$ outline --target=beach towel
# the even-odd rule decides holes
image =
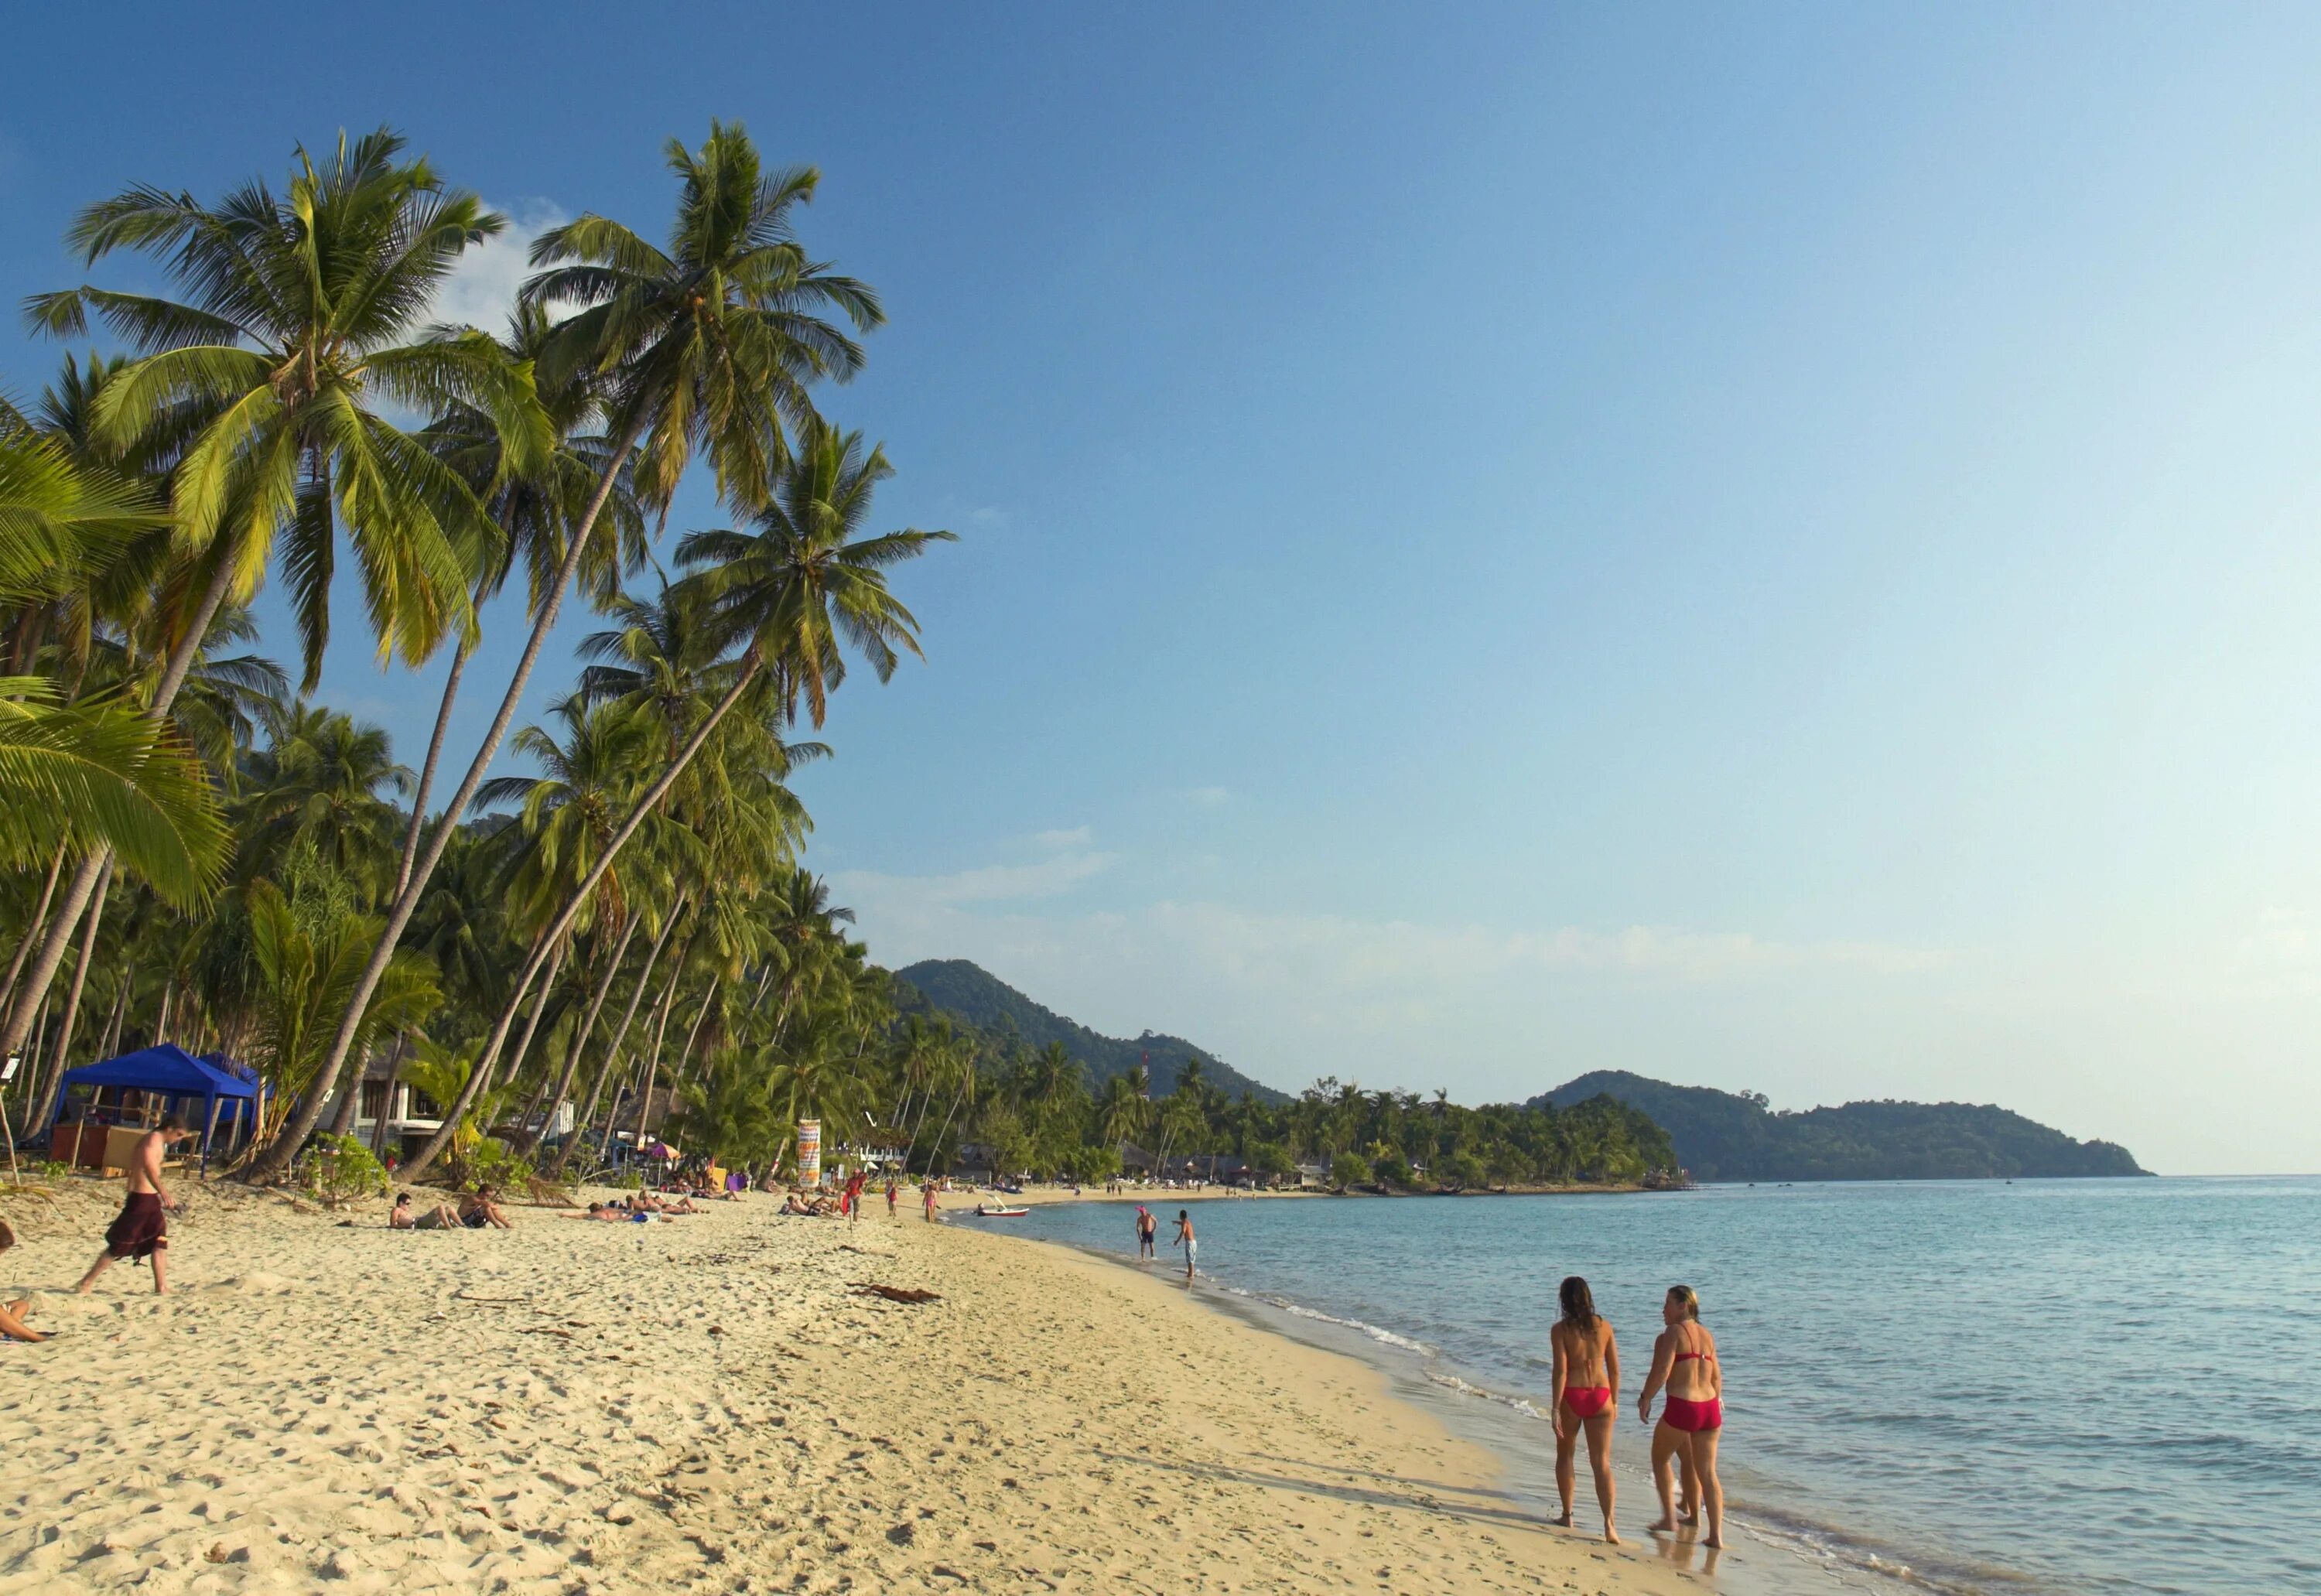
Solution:
[[[152,1192],[129,1192],[122,1211],[106,1232],[107,1254],[112,1258],[148,1259],[155,1251],[166,1249],[167,1221],[159,1194]]]

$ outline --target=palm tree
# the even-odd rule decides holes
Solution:
[[[524,286],[525,306],[578,307],[549,342],[542,364],[551,391],[573,372],[591,371],[601,383],[604,433],[613,440],[594,492],[569,538],[563,561],[537,606],[532,631],[484,743],[412,870],[342,1025],[328,1070],[342,1064],[369,987],[385,967],[430,874],[494,759],[606,503],[627,470],[642,502],[664,509],[693,456],[708,457],[720,491],[744,502],[762,501],[796,426],[813,415],[807,390],[817,378],[848,379],[863,363],[860,347],[822,315],[833,309],[862,332],[884,322],[874,293],[808,257],[793,233],[794,212],[812,197],[820,178],[808,168],[766,175],[754,146],[740,125],[715,123],[697,155],[672,139],[666,153],[681,191],[667,251],[622,224],[591,214],[534,241],[532,264],[546,268]],[[414,1163],[422,1170],[442,1144],[440,1135]]]
[[[868,538],[857,537],[877,483],[892,473],[880,451],[863,452],[860,433],[841,433],[809,415],[800,448],[752,534],[723,532],[694,534],[680,547],[680,561],[701,568],[696,579],[709,599],[717,634],[743,647],[733,681],[651,788],[641,796],[547,934],[551,947],[583,912],[589,897],[627,842],[657,809],[693,760],[769,665],[778,668],[792,702],[802,685],[819,725],[829,689],[843,678],[841,636],[866,656],[883,682],[899,663],[898,646],[918,654],[915,617],[887,589],[884,569],[952,534],[906,530]],[[520,993],[548,951],[541,948],[517,980]],[[423,1168],[432,1153],[423,1150],[414,1168]],[[496,1049],[487,1044],[486,1070]]]
[[[88,287],[32,297],[26,310],[36,325],[62,337],[85,334],[91,312],[141,355],[98,394],[94,416],[98,441],[125,450],[147,433],[197,418],[169,479],[174,539],[187,577],[146,713],[164,720],[220,607],[256,587],[280,538],[312,687],[326,639],[336,532],[345,532],[361,568],[367,606],[382,651],[422,661],[449,631],[472,628],[468,577],[496,532],[472,492],[415,439],[377,413],[376,403],[432,407],[459,397],[488,408],[519,452],[536,451],[542,430],[528,370],[510,367],[482,335],[410,338],[415,323],[462,252],[505,225],[470,194],[446,189],[426,161],[402,160],[403,141],[384,130],[338,148],[319,169],[303,150],[285,196],[254,181],[214,206],[144,185],[86,209],[67,235],[88,264],[122,247],[158,253],[191,297],[183,302]],[[81,862],[28,977],[25,997],[0,1035],[0,1053],[21,1044],[29,1010],[47,989],[107,856],[102,848]]]

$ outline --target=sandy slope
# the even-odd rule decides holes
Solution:
[[[609,1227],[519,1209],[518,1232],[389,1234],[373,1209],[353,1229],[269,1196],[213,1188],[173,1227],[178,1298],[156,1301],[142,1272],[117,1266],[93,1299],[40,1294],[33,1322],[68,1333],[49,1345],[0,1345],[0,1592],[267,1591],[1606,1591],[1700,1588],[1649,1546],[1610,1550],[1551,1529],[1489,1488],[1489,1460],[1386,1395],[1370,1370],[1248,1328],[1188,1300],[1181,1287],[1029,1243],[920,1224],[781,1219],[764,1198],[672,1223]],[[86,1266],[114,1199],[110,1188],[68,1190],[55,1215],[9,1204],[24,1245],[0,1258],[0,1279],[57,1291]],[[905,1307],[848,1293],[863,1280],[937,1290],[942,1302]]]

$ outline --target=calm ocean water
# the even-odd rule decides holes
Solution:
[[[1501,1416],[1492,1438],[1520,1455],[1513,1478],[1536,1484],[1552,1439],[1519,1403],[1545,1404],[1555,1288],[1565,1272],[1588,1276],[1624,1355],[1622,1523],[1636,1533],[1652,1512],[1633,1405],[1668,1283],[1697,1287],[1726,1363],[1728,1420],[1723,1454],[1731,1514],[1761,1544],[1804,1552],[1829,1569],[1906,1570],[1913,1582],[1953,1591],[2321,1591],[2321,1178],[1728,1187],[1631,1197],[1276,1202],[1151,1200],[1164,1217],[1194,1207],[1206,1290],[1260,1302],[1361,1342],[1377,1361]],[[1106,1252],[1133,1254],[1132,1208],[1094,1203],[1039,1208],[1007,1229]]]

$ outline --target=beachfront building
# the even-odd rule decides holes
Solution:
[[[410,1158],[441,1126],[441,1108],[408,1080],[390,1079],[390,1055],[374,1053],[367,1059],[356,1086],[353,1116],[346,1129],[383,1159],[392,1154],[398,1161]],[[319,1123],[336,1127],[344,1104],[342,1099],[333,1099]]]

